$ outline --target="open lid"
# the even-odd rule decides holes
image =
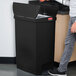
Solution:
[[[18,17],[22,16],[20,17],[32,18],[30,19],[35,18],[36,18],[39,12],[40,6],[38,5],[25,4],[21,3],[13,3],[13,9],[15,17],[16,16],[20,16]]]
[[[54,0],[50,0],[48,1],[41,2],[37,1],[30,1],[29,4],[36,5],[40,5],[40,9],[39,14],[46,14],[50,16],[56,16],[57,13],[59,8],[58,4],[55,3]]]

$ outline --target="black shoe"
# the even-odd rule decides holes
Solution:
[[[50,69],[48,72],[50,75],[55,76],[67,76],[66,72],[60,72],[56,69],[52,69],[54,70]]]

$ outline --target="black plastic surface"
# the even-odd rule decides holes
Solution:
[[[17,66],[21,69],[26,70],[24,71],[30,72],[36,74],[41,74],[43,70],[43,67],[46,67],[44,66],[46,63],[46,66],[48,62],[49,64],[50,62],[50,66],[52,66],[51,64],[53,64],[54,56],[54,43],[55,27],[55,22],[51,22],[50,24],[50,22],[36,23],[26,21],[18,20],[16,18],[16,50]]]
[[[56,4],[51,1],[52,2],[48,1],[43,2],[35,1],[29,1],[29,4],[36,5],[40,5],[41,6],[40,9],[39,13],[44,14],[46,14],[50,16],[54,15],[54,17],[57,13],[58,9],[59,9],[57,4]]]
[[[29,4],[33,4],[33,5],[43,5],[41,7],[40,13],[43,13],[43,11],[45,11],[45,13],[47,13],[48,15],[51,15],[51,13],[57,13],[58,10],[58,14],[69,14],[69,7],[65,5],[62,4],[54,0],[46,1],[45,2],[41,2],[41,3],[39,1],[29,1]],[[52,9],[54,9],[54,11],[53,12],[51,12]],[[49,8],[47,6],[49,6]],[[48,9],[49,11],[47,11]],[[47,9],[46,9],[47,8]],[[49,8],[50,8],[50,9]],[[44,10],[45,9],[45,10]]]
[[[33,5],[29,5],[29,3],[28,5],[24,4],[22,5],[15,3],[13,9],[14,8],[15,25],[16,39],[16,57],[17,67],[23,70],[31,73],[40,75],[44,69],[43,69],[46,65],[50,64],[51,65],[46,67],[48,68],[53,67],[54,57],[54,48],[55,32],[55,22],[56,18],[52,17],[52,20],[47,19],[50,17],[45,18],[37,19],[36,20],[34,15],[33,16],[31,15],[27,15],[27,12],[25,12],[23,12],[24,8],[26,8],[25,9],[27,11],[27,10],[30,6],[32,11]],[[34,7],[36,10],[39,10],[39,9],[39,6],[35,7]],[[37,15],[38,11],[33,13],[37,13],[35,15]],[[27,9],[26,7],[24,6],[29,6]],[[56,15],[55,13],[54,16]],[[38,8],[38,9],[37,9],[35,8]],[[31,13],[30,11],[29,13]]]
[[[38,5],[25,4],[21,3],[14,3],[13,6],[14,14],[18,16],[32,18],[30,19],[36,18],[39,12],[40,6]]]

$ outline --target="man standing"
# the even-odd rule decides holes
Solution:
[[[63,55],[62,55],[60,63],[58,68],[57,69],[49,70],[48,72],[49,74],[55,76],[55,75],[59,76],[57,75],[62,76],[67,76],[67,67],[72,54],[74,45],[76,38],[76,0],[69,0],[71,1],[67,0],[62,2],[65,4],[63,5],[68,5],[70,8],[70,13],[69,11],[70,15],[70,18],[68,31],[67,36],[65,40],[65,47]]]

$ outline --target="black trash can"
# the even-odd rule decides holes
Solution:
[[[50,64],[50,66],[52,66],[54,59],[54,47],[55,31],[55,26],[56,14],[52,16],[40,15],[38,15],[40,8],[40,6],[38,5],[24,4],[18,3],[14,3],[13,6],[14,16],[15,20],[15,24],[16,40],[16,57],[17,67],[25,71],[35,74],[41,74],[43,70],[46,65]]]

